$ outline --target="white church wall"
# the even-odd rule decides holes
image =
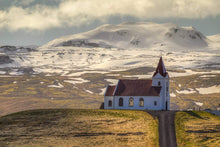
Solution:
[[[105,96],[104,99],[104,109],[113,109],[114,104],[113,100],[113,96]],[[112,106],[110,108],[109,105],[109,100],[112,101]]]
[[[158,96],[123,96],[125,97],[121,96],[115,96],[114,99],[114,109],[137,109],[141,110],[141,109],[158,110],[162,110],[162,98]],[[129,99],[132,98],[134,99],[134,104],[133,106],[129,106]],[[145,106],[141,107],[139,102],[140,98],[143,98],[144,100],[144,105]],[[119,98],[123,98],[123,106],[119,106]],[[153,104],[156,102],[156,105]]]
[[[168,74],[166,77],[161,76],[158,72],[152,79],[152,86],[160,86],[162,87],[160,95],[161,95],[162,98],[163,96],[162,103],[162,107],[164,111],[166,108],[166,100],[167,102],[167,110],[169,110],[170,103],[169,88],[169,78]],[[158,82],[160,82],[160,85],[158,85]],[[168,90],[167,88],[168,86]]]

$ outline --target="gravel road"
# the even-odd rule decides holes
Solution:
[[[177,111],[145,111],[147,112],[153,116],[158,118],[159,122],[159,141],[160,147],[177,147],[175,131],[175,122],[174,124],[175,112]]]

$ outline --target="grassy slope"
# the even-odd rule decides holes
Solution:
[[[158,130],[157,121],[146,112],[138,111],[107,110],[63,109],[45,109],[43,110],[35,110],[19,112],[2,117],[0,117],[0,146],[29,146],[27,147],[36,146],[99,146],[154,146],[159,146],[158,143],[159,142],[157,130]]]
[[[217,147],[220,143],[220,117],[211,114],[206,112],[200,111],[187,111],[185,112],[177,112],[176,115],[175,119],[176,127],[176,132],[177,142],[178,146],[183,147],[187,146],[189,147],[196,146],[194,147],[201,146],[215,146]]]

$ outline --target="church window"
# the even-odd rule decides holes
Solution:
[[[111,107],[112,107],[112,101],[110,99],[108,102],[108,106]]]
[[[157,101],[154,101],[154,105],[156,106],[157,105]]]
[[[159,86],[161,86],[161,82],[159,80],[158,85]]]
[[[132,98],[130,98],[129,101],[129,106],[132,107],[133,107],[134,103],[134,99]]]
[[[140,107],[144,107],[144,100],[145,99],[141,98],[139,100],[139,105]]]
[[[123,106],[123,98],[119,98],[119,106]]]

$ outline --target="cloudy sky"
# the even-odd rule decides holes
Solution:
[[[95,28],[103,24],[118,24],[124,22],[145,22],[168,23],[174,23],[183,26],[192,26],[203,33],[205,35],[209,35],[220,34],[220,0],[0,0],[0,45],[42,45],[53,39],[66,35],[70,35],[87,31]]]

